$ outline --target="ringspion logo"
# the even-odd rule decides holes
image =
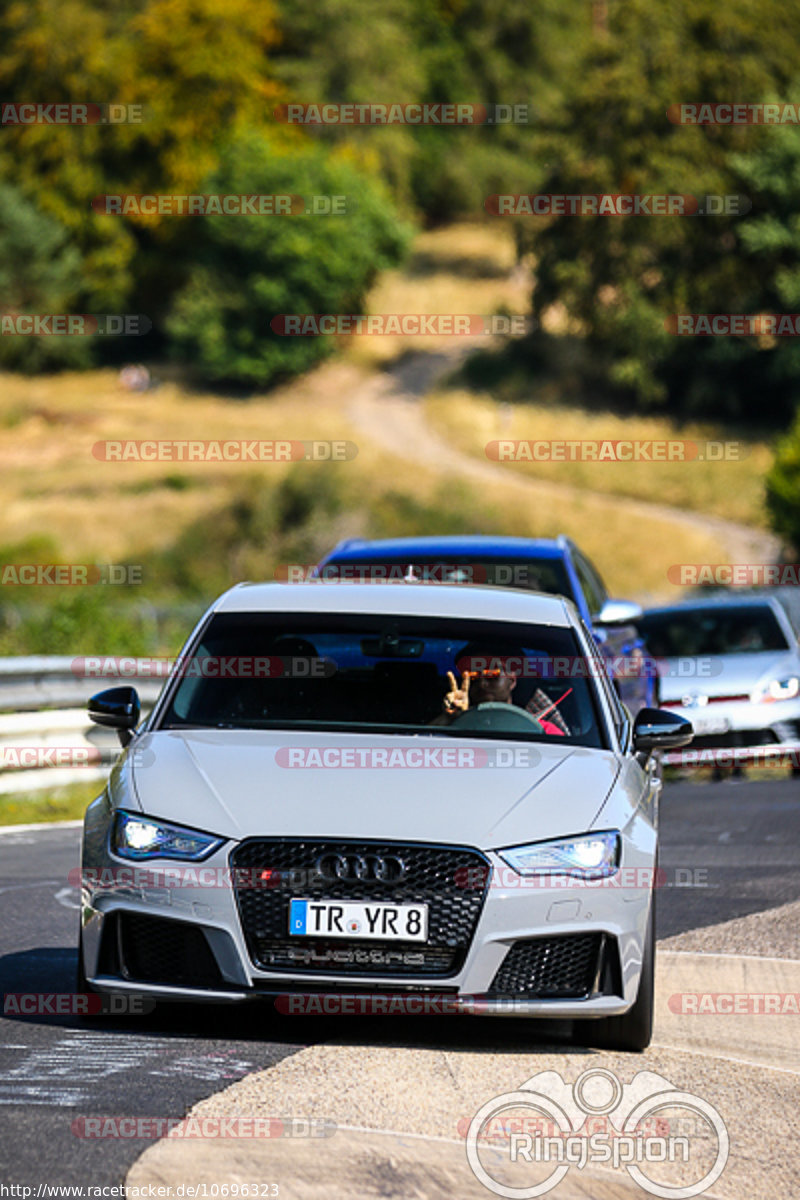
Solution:
[[[477,1179],[496,1196],[538,1197],[552,1191],[574,1166],[577,1171],[600,1166],[626,1171],[644,1192],[661,1197],[689,1198],[706,1192],[721,1176],[729,1157],[730,1139],[723,1117],[708,1101],[692,1093],[679,1091],[665,1077],[650,1071],[639,1071],[629,1083],[623,1083],[611,1070],[590,1067],[570,1085],[557,1071],[542,1071],[524,1082],[516,1091],[494,1097],[480,1108],[470,1123],[465,1138],[468,1163]],[[686,1128],[684,1120],[661,1122],[665,1112],[692,1114],[688,1127],[701,1144],[692,1148],[690,1135],[673,1133],[673,1127]],[[508,1158],[481,1153],[489,1136],[496,1145],[498,1125],[503,1131],[502,1141],[508,1148]],[[664,1162],[673,1165],[674,1186],[665,1187],[660,1181]],[[508,1187],[509,1170],[514,1182],[528,1185]]]

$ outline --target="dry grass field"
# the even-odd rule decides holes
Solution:
[[[599,501],[609,513],[617,497],[647,500],[763,526],[761,479],[771,457],[767,447],[756,443],[742,461],[716,464],[509,464],[490,489],[474,485],[467,470],[454,476],[445,456],[434,463],[416,457],[412,446],[365,440],[347,416],[354,397],[373,386],[397,356],[443,349],[431,338],[351,337],[339,358],[280,388],[242,400],[189,389],[176,372],[154,368],[161,385],[143,395],[126,392],[110,369],[37,378],[0,375],[0,547],[4,554],[38,546],[40,560],[70,562],[137,562],[156,552],[168,556],[187,528],[214,528],[246,475],[267,502],[289,470],[301,475],[310,498],[336,477],[337,511],[326,516],[323,494],[310,552],[322,551],[335,536],[470,531],[536,535],[570,532],[595,557],[617,592],[646,596],[665,593],[665,564],[681,561],[726,561],[713,535],[658,528],[627,519],[622,506],[616,519],[593,520]],[[407,268],[381,277],[369,301],[370,312],[524,312],[530,283],[514,264],[513,247],[505,230],[489,224],[422,233]],[[485,443],[495,437],[724,437],[719,429],[677,431],[662,419],[624,419],[544,403],[541,399],[513,405],[440,383],[419,411],[439,437],[485,464]],[[262,464],[98,461],[92,446],[105,439],[294,439],[349,440],[359,444],[358,457],[343,463]],[[573,484],[586,492],[572,504],[542,502],[542,490],[525,501],[525,481]],[[262,554],[243,557],[240,569],[268,578],[273,573],[279,548],[265,541]]]

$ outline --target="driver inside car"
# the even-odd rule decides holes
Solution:
[[[452,671],[447,672],[449,690],[443,698],[442,705],[443,711],[431,724],[448,725],[465,712],[488,705],[495,707],[500,704],[515,705],[512,697],[519,673],[516,664],[512,665],[508,655],[503,657],[484,656],[484,666],[479,660],[475,665],[475,669],[464,669],[458,684]],[[541,688],[537,688],[525,708],[520,710],[527,713],[537,721],[546,735],[563,736],[570,732],[557,707]]]

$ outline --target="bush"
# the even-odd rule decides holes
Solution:
[[[334,347],[331,337],[285,337],[273,332],[269,323],[279,314],[363,312],[366,293],[377,272],[400,261],[411,232],[401,224],[379,186],[347,164],[316,148],[290,155],[275,156],[260,138],[253,136],[233,144],[220,169],[202,190],[209,193],[345,196],[345,215],[210,216],[198,218],[187,283],[177,294],[167,325],[175,355],[194,364],[201,377],[211,381],[260,386],[308,369]]]
[[[766,478],[766,500],[773,530],[791,544],[796,552],[800,552],[800,413],[798,413],[792,427],[777,446],[775,460]]]
[[[78,251],[67,244],[68,234],[58,221],[42,213],[13,185],[0,183],[0,308],[4,314],[48,314],[69,313],[81,286],[81,257]],[[0,364],[7,368],[31,373],[62,367],[80,367],[89,365],[91,358],[91,339],[72,336],[32,336],[3,332],[0,338]]]

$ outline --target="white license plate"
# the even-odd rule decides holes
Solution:
[[[694,731],[698,735],[713,735],[729,732],[730,724],[726,718],[712,717],[704,717],[690,718]]]
[[[314,937],[411,941],[423,942],[427,940],[428,928],[428,906],[423,904],[400,904],[298,899],[292,899],[290,903],[289,920],[289,935]]]

